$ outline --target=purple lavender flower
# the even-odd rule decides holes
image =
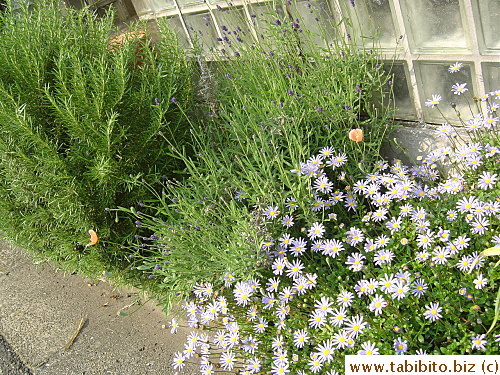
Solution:
[[[178,104],[178,102],[176,98],[174,97],[172,97],[171,100],[174,104]]]

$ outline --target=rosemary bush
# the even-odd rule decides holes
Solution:
[[[29,8],[14,9],[9,1],[6,11],[0,14],[0,173],[0,231],[9,239],[51,260],[64,261],[67,267],[89,274],[94,274],[119,265],[125,254],[119,245],[135,232],[135,228],[130,219],[106,212],[105,208],[131,204],[145,195],[145,187],[132,183],[143,178],[154,179],[159,170],[170,176],[182,166],[179,160],[168,156],[171,143],[181,148],[186,140],[187,129],[184,118],[170,99],[177,96],[188,107],[192,97],[192,65],[178,46],[176,37],[162,22],[158,23],[162,39],[154,44],[144,24],[130,25],[130,32],[123,37],[109,41],[116,32],[111,13],[100,19],[90,10],[61,9],[59,1],[35,1]],[[86,247],[89,229],[95,230],[101,240],[96,246]],[[167,144],[160,133],[170,140]]]

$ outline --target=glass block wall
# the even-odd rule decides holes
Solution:
[[[181,42],[187,47],[193,47],[193,40],[199,40],[207,52],[217,50],[216,38],[223,38],[220,27],[224,25],[229,28],[242,25],[244,35],[257,37],[264,27],[259,21],[258,15],[271,9],[279,15],[290,10],[314,31],[318,26],[318,18],[337,20],[348,17],[352,23],[356,34],[354,38],[374,41],[386,59],[395,60],[393,71],[396,75],[393,84],[399,119],[432,123],[442,123],[443,119],[438,112],[425,106],[424,102],[434,94],[442,95],[441,107],[446,115],[454,113],[452,107],[444,104],[455,101],[457,97],[451,92],[451,85],[464,82],[474,95],[480,97],[493,90],[500,89],[500,0],[287,0],[278,1],[234,0],[230,2],[211,0],[132,0],[139,17],[145,19],[154,19],[158,17],[167,17],[174,30],[179,33]],[[449,75],[448,66],[456,62],[462,62],[465,66],[458,72]],[[466,110],[458,104],[457,108],[460,112]],[[335,33],[326,27],[326,32]]]

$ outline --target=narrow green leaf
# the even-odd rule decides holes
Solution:
[[[486,256],[491,256],[500,255],[500,246],[496,246],[487,249],[481,252],[480,255],[481,256],[485,257]]]
[[[487,335],[493,330],[500,316],[500,287],[499,287],[495,304],[495,315],[494,319],[490,328],[486,334]]]

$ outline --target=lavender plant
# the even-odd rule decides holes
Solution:
[[[216,80],[213,89],[204,91],[209,120],[190,122],[195,156],[186,157],[179,150],[179,156],[186,166],[187,179],[178,184],[167,183],[163,194],[146,203],[151,215],[136,215],[138,223],[147,231],[146,239],[152,233],[158,240],[145,240],[136,246],[136,251],[147,248],[151,251],[134,256],[142,271],[154,270],[151,276],[160,280],[164,291],[162,299],[168,306],[175,295],[187,296],[202,275],[207,275],[206,281],[219,288],[223,283],[224,275],[228,270],[240,279],[244,275],[255,277],[263,266],[263,254],[259,244],[272,234],[260,216],[267,205],[276,206],[287,200],[300,206],[302,219],[310,221],[315,214],[308,209],[308,181],[288,173],[324,141],[332,145],[331,154],[351,154],[355,160],[347,169],[351,179],[369,171],[385,134],[390,128],[390,108],[377,109],[373,103],[374,91],[383,94],[390,89],[386,84],[387,78],[374,52],[357,45],[346,36],[340,38],[342,26],[332,23],[333,19],[325,19],[337,38],[319,45],[314,41],[321,36],[302,25],[299,17],[291,19],[279,8],[272,14],[255,15],[252,19],[267,32],[255,41],[246,26],[234,24],[234,20],[225,20],[226,10],[218,9],[222,20],[218,53],[223,59],[212,78],[204,64],[204,82]],[[355,128],[364,142],[346,142],[344,134]],[[174,98],[175,103],[182,109],[184,104]],[[293,11],[287,4],[287,14]]]
[[[242,181],[251,180],[250,188],[262,187],[269,198],[289,189],[283,173],[325,143],[351,154],[355,160],[349,168],[352,175],[366,173],[378,153],[382,140],[390,127],[391,107],[375,108],[374,99],[388,94],[390,88],[386,83],[391,79],[385,72],[373,46],[361,45],[349,37],[350,23],[338,15],[324,3],[321,7],[290,2],[281,6],[252,14],[252,21],[260,26],[256,40],[243,28],[229,21],[220,26],[222,36],[218,41],[218,48],[225,61],[218,65],[217,73],[220,81],[216,116],[221,120],[206,125],[200,133],[204,143],[211,142],[214,148],[221,150],[219,158],[224,159]],[[345,143],[343,134],[353,128],[363,129],[365,140],[363,144]],[[300,6],[311,13],[308,19],[300,16]],[[224,21],[224,10],[219,9],[220,17]]]

